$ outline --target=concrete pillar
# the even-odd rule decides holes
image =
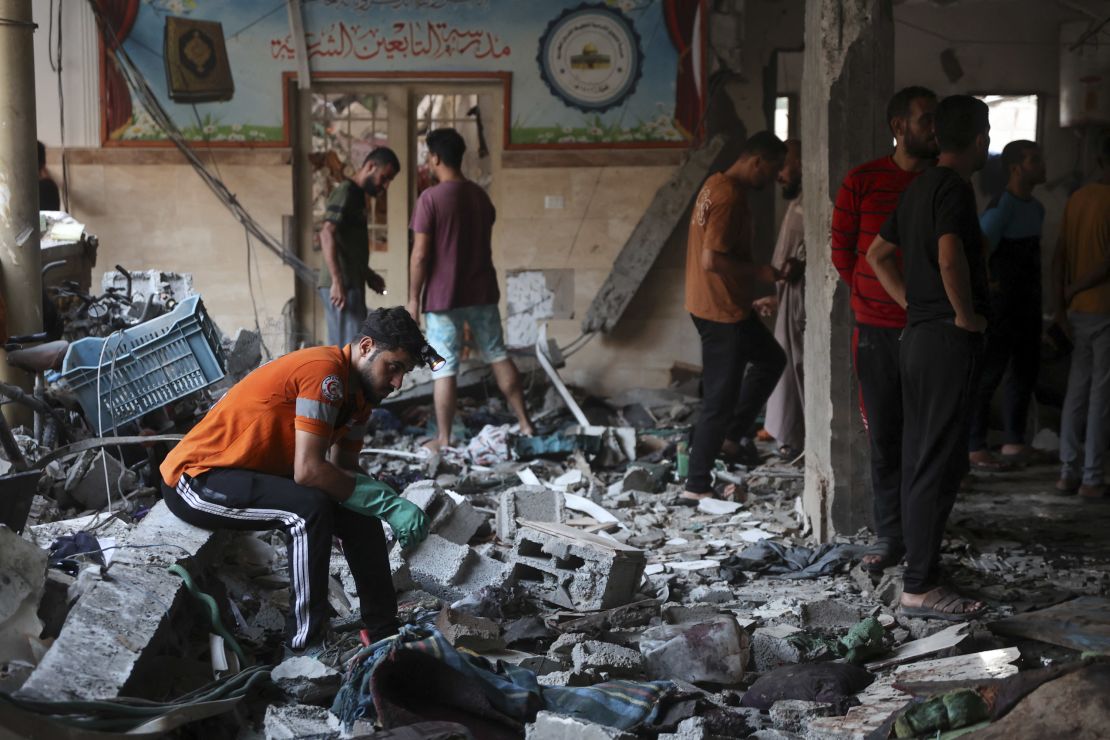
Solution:
[[[42,330],[39,224],[38,209],[35,95],[32,7],[31,0],[0,0],[0,73],[0,287],[6,300],[8,332],[12,335],[34,333]],[[25,373],[8,366],[6,359],[0,359],[0,379],[31,392],[33,380]],[[28,423],[31,418],[30,410],[12,405],[7,416],[14,423]]]
[[[893,21],[891,0],[807,0],[805,12],[805,44],[802,95],[802,122],[805,236],[807,245],[805,361],[806,457],[804,507],[819,540],[824,541],[837,533],[851,533],[872,523],[867,441],[858,410],[858,391],[852,367],[850,344],[853,323],[848,290],[832,267],[829,240],[833,202],[846,171],[891,149],[891,137],[885,120],[885,107],[893,88]]]

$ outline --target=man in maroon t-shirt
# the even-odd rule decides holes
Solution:
[[[449,445],[456,405],[458,368],[465,326],[469,326],[474,340],[518,420],[521,433],[530,436],[534,430],[525,408],[520,376],[505,347],[498,304],[500,296],[491,250],[491,234],[496,210],[483,188],[465,178],[460,169],[467,144],[453,127],[430,131],[426,138],[428,164],[439,183],[425,190],[418,199],[411,223],[415,238],[410,263],[409,313],[418,320],[422,309],[425,314],[427,340],[446,359],[444,366],[433,372],[437,438],[427,445],[434,450]]]
[[[906,312],[886,293],[866,259],[867,250],[890,213],[894,211],[904,190],[939,155],[934,130],[935,93],[923,87],[907,87],[894,95],[887,106],[887,119],[896,142],[894,153],[856,167],[848,173],[838,193],[832,221],[832,262],[845,282],[851,286],[851,303],[857,325],[853,335],[853,355],[860,388],[861,413],[869,433],[872,475],[874,528],[878,539],[863,556],[863,567],[874,573],[899,562],[904,554],[901,515],[903,408],[899,363],[900,336],[906,324]]]

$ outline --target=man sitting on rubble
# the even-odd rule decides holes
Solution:
[[[404,307],[372,310],[361,326],[359,338],[344,347],[314,347],[293,352],[260,367],[236,384],[170,453],[161,467],[165,504],[185,522],[207,529],[282,530],[287,538],[291,608],[287,623],[288,649],[295,654],[319,652],[327,623],[329,566],[333,535],[339,536],[358,591],[362,620],[374,640],[397,632],[396,601],[381,520],[388,522],[402,547],[421,542],[428,533],[428,519],[422,511],[388,486],[362,473],[357,459],[371,409],[400,385],[405,374],[415,366],[441,363]]]
[[[692,437],[688,477],[681,500],[694,501],[713,496],[712,473],[715,458],[721,453],[751,466],[761,461],[750,437],[756,417],[781,377],[786,361],[785,352],[752,309],[754,284],[797,280],[801,274],[797,260],[788,260],[782,270],[754,261],[751,245],[753,230],[747,195],[774,182],[784,165],[787,148],[772,132],[756,132],[741,147],[738,159],[726,170],[709,176],[698,193],[689,227],[686,264],[685,304],[701,339],[703,374],[702,407]]]

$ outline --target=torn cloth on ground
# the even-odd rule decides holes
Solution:
[[[87,532],[81,531],[71,535],[60,536],[49,546],[49,566],[60,569],[72,576],[76,576],[83,564],[74,558],[79,555],[91,553],[92,561],[100,565],[104,565],[104,560],[99,541],[95,536]]]
[[[465,725],[479,738],[519,737],[525,723],[533,720],[537,712],[544,709],[626,731],[654,720],[661,700],[675,689],[670,681],[639,682],[609,681],[590,687],[541,687],[532,671],[498,661],[493,663],[477,655],[455,650],[437,630],[407,625],[398,636],[370,645],[353,660],[331,710],[349,728],[356,719],[377,717],[386,728],[431,719],[455,721]]]
[[[509,442],[510,436],[508,424],[500,426],[486,425],[481,430],[467,445],[467,453],[475,465],[492,466],[509,460]]]
[[[818,663],[783,666],[767,673],[757,680],[742,697],[740,706],[768,710],[778,700],[803,700],[832,704],[838,714],[844,714],[850,706],[859,705],[859,700],[853,695],[874,682],[874,676],[864,669],[850,664],[832,663]]]
[[[826,637],[816,636],[803,632],[792,635],[786,638],[789,643],[803,652],[807,662],[830,656],[842,657],[849,663],[859,665],[870,659],[886,654],[889,649],[886,643],[887,634],[879,621],[872,616],[856,624],[842,637]]]
[[[845,544],[825,544],[815,548],[801,546],[795,547],[786,547],[781,544],[772,542],[760,542],[744,549],[739,554],[733,555],[721,563],[722,576],[731,582],[733,578],[741,577],[742,571],[752,571],[783,579],[809,579],[833,574],[863,554],[864,546]]]
[[[989,708],[987,703],[976,691],[969,689],[961,689],[936,696],[912,705],[899,715],[894,724],[895,736],[899,738],[910,738],[922,735],[930,735],[942,731],[961,728],[980,723],[989,718]]]

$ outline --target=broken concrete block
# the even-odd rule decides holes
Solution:
[[[808,628],[813,627],[831,629],[839,629],[852,627],[863,618],[862,610],[859,606],[832,599],[820,600],[801,604],[801,620],[804,627]]]
[[[662,605],[660,613],[664,623],[673,625],[680,624],[689,624],[713,620],[722,614],[722,610],[715,605],[707,603],[698,603],[691,605],[683,605],[676,602],[669,602]]]
[[[420,507],[429,517],[429,531],[457,544],[466,545],[485,522],[485,517],[465,500],[458,501],[445,491],[434,480],[424,480],[412,484],[405,489],[403,497]]]
[[[633,599],[645,566],[645,552],[626,545],[562,525],[521,520],[512,555],[512,578],[533,595],[555,604],[580,611],[594,611],[612,608],[628,603]]]
[[[637,465],[629,467],[621,481],[612,485],[607,489],[609,494],[612,495],[636,491],[652,493],[656,493],[660,491],[665,483],[665,469],[661,466],[654,470]]]
[[[640,649],[645,658],[649,675],[655,678],[677,678],[691,683],[704,682],[735,684],[743,678],[750,651],[749,637],[731,616],[720,616],[713,620],[688,625],[665,625],[648,629],[640,637]]]
[[[584,633],[576,633],[573,632],[560,635],[550,646],[547,653],[548,657],[566,664],[570,663],[573,649],[577,644],[589,640],[589,636]]]
[[[497,517],[497,537],[504,542],[512,541],[518,528],[517,519],[532,521],[562,523],[565,519],[565,500],[563,494],[549,489],[543,486],[523,485],[503,491],[500,496]]]
[[[773,727],[778,730],[799,734],[804,734],[808,726],[809,720],[820,717],[834,716],[835,712],[833,705],[818,702],[801,700],[779,700],[772,705],[769,711]]]
[[[452,587],[461,580],[461,575],[469,559],[478,557],[471,548],[448,541],[436,534],[431,534],[422,542],[406,554],[397,555],[406,559],[414,580],[426,591],[442,598],[453,600],[456,596],[458,590]],[[393,550],[400,551],[399,543]]]
[[[737,600],[732,591],[726,587],[715,587],[707,585],[701,585],[692,589],[689,594],[689,600],[695,603],[714,604],[719,604]]]
[[[479,590],[483,587],[504,582],[508,569],[507,565],[488,556],[480,555],[470,547],[451,542],[434,533],[408,553],[403,553],[397,544],[391,552],[391,563],[406,559],[413,580],[423,589],[440,598],[452,601]]]
[[[633,740],[635,736],[617,729],[542,710],[537,715],[534,722],[526,726],[525,740]]]
[[[331,740],[339,737],[339,733],[329,723],[330,713],[327,708],[296,704],[283,706],[271,705],[267,707],[263,724],[266,740]]]
[[[450,608],[445,608],[440,611],[436,621],[436,627],[449,643],[456,647],[480,651],[505,648],[500,635],[500,628],[497,623],[489,619],[464,613]]]
[[[393,587],[398,592],[408,591],[415,589],[417,585],[413,578],[409,564],[404,560],[400,546],[395,546],[390,552],[389,556]]]
[[[140,675],[147,653],[154,655],[156,650],[147,651],[148,646],[159,643],[169,629],[172,607],[184,589],[181,579],[165,572],[167,567],[176,563],[186,564],[195,573],[226,538],[185,523],[175,517],[160,501],[119,544],[144,546],[139,549],[122,548],[115,551],[109,580],[101,580],[82,596],[71,612],[60,634],[18,694],[24,698],[53,700],[88,700],[113,698],[129,691],[128,682],[133,674]]]
[[[0,672],[11,661],[23,661],[33,665],[36,661],[32,644],[37,642],[43,626],[37,615],[39,604],[42,599],[46,577],[47,553],[21,537],[8,527],[0,525],[0,611]]]
[[[457,585],[460,595],[475,593],[486,586],[495,586],[503,584],[509,576],[510,572],[509,565],[492,557],[475,553],[474,557],[468,560],[459,578]]]
[[[82,506],[89,509],[100,509],[107,505],[110,496],[118,503],[122,494],[129,493],[138,486],[138,476],[125,467],[119,460],[102,450],[91,450],[84,453],[70,469],[65,485],[65,491]],[[107,477],[104,473],[107,465]]]
[[[718,736],[710,732],[704,717],[690,717],[679,723],[674,733],[663,733],[658,736],[658,740],[717,740]]]
[[[614,678],[636,678],[642,676],[644,667],[644,658],[638,651],[608,643],[590,640],[578,643],[572,648],[571,656],[575,672],[580,673],[592,672]]]
[[[438,485],[434,480],[421,480],[410,485],[402,492],[402,497],[419,507],[429,517],[429,532],[436,533],[450,520],[455,504]]]
[[[456,502],[450,519],[436,532],[447,540],[461,544],[466,544],[470,541],[486,522],[486,516],[478,512],[469,502],[465,501]]]
[[[802,631],[798,628],[785,624],[779,624],[766,627],[758,628],[752,633],[752,651],[754,658],[756,670],[762,673],[787,664],[798,664],[802,659],[802,653],[798,648],[791,644],[788,638]]]
[[[271,671],[271,678],[288,697],[301,703],[325,706],[330,704],[338,690],[343,675],[313,657],[307,656],[299,656],[286,659]]]

